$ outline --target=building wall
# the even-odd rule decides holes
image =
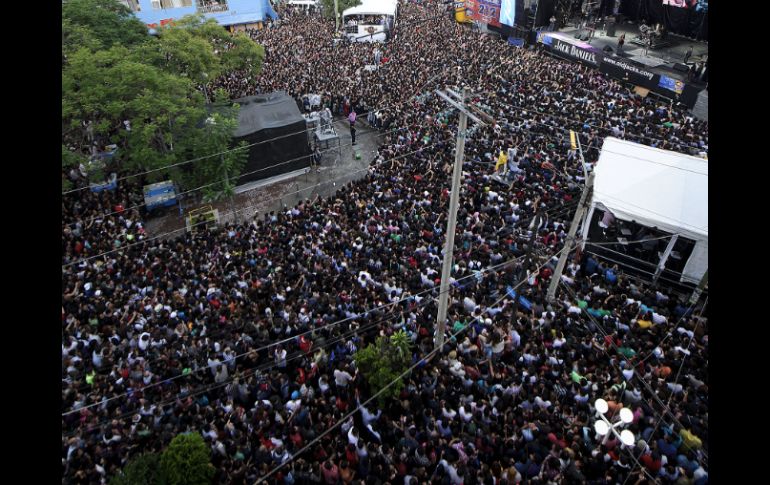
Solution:
[[[159,26],[171,20],[178,19],[186,15],[202,12],[206,18],[213,18],[223,25],[230,25],[248,23],[255,23],[261,21],[274,12],[269,0],[221,0],[217,1],[207,0],[121,0],[128,5],[145,24]]]

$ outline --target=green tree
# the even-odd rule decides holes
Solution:
[[[264,57],[264,48],[242,32],[232,34],[227,31],[213,19],[206,19],[200,14],[186,16],[158,30],[158,41],[141,46],[143,58],[158,66],[180,75],[188,77],[198,83],[210,82],[222,74],[238,71],[250,76],[258,74],[261,68]]]
[[[110,480],[110,485],[159,485],[163,483],[160,474],[160,455],[156,453],[145,453],[135,457],[129,461],[123,469]]]
[[[215,472],[214,468],[210,461],[210,452],[201,435],[197,433],[178,434],[163,452],[160,459],[160,467],[166,485],[210,485]]]
[[[323,15],[326,19],[334,19],[334,0],[321,0]],[[361,0],[337,0],[338,7],[338,11],[341,17],[344,10],[361,4]]]
[[[95,52],[85,49],[78,50],[70,57],[62,75],[62,100],[63,142],[80,148],[80,153],[88,153],[92,139],[101,145],[116,144],[121,148],[118,157],[123,169],[142,170],[164,167],[185,156],[184,147],[174,146],[175,138],[192,131],[205,114],[203,98],[190,80],[144,63],[123,46],[114,46],[110,49]]]
[[[144,42],[149,39],[148,28],[132,13],[128,7],[116,0],[63,0],[62,5],[62,16],[63,52],[72,52],[82,47],[87,47],[92,49],[103,48],[109,48],[114,45],[122,45],[127,47]]]
[[[184,187],[203,187],[202,194],[205,200],[215,200],[223,196],[232,194],[235,184],[248,157],[247,144],[242,141],[232,150],[215,157],[206,158],[196,162],[192,165],[180,167],[174,174],[174,178],[181,181]],[[220,103],[204,122],[203,127],[181,141],[188,147],[189,158],[198,158],[225,151],[222,147],[227,147],[237,126],[238,113],[240,106],[236,104]],[[218,98],[222,99],[225,94],[219,93]]]
[[[237,108],[219,110],[214,123],[206,123],[209,115],[203,93],[210,97],[206,84],[220,75],[239,71],[251,76],[260,70],[265,50],[243,34],[232,36],[213,20],[205,20],[200,16],[189,16],[179,20],[175,26],[159,28],[159,36],[127,47],[115,42],[108,48],[94,48],[102,43],[78,27],[72,35],[82,35],[91,45],[68,52],[62,73],[62,142],[78,153],[88,154],[93,143],[102,146],[115,143],[119,150],[114,163],[121,170],[134,172],[159,169],[184,161],[226,151],[231,143],[231,134],[237,125]],[[210,198],[229,193],[248,155],[244,150],[200,160],[183,166],[184,170],[157,170],[149,176],[150,182],[172,176],[187,191],[207,184],[205,195]],[[229,99],[229,93],[220,90],[215,99]]]
[[[396,382],[382,393],[379,397],[380,404],[384,405],[388,399],[398,397],[403,387],[403,381],[399,376],[407,370],[411,364],[410,342],[406,333],[402,329],[389,337],[378,337],[375,342],[357,351],[354,357],[356,366],[368,383],[370,390],[374,395],[395,379]]]

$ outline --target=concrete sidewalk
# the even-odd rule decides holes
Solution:
[[[197,204],[191,207],[185,206],[185,214],[198,207],[209,205],[218,210],[221,222],[225,223],[233,220],[233,209],[238,222],[243,222],[270,212],[292,207],[304,199],[314,200],[318,197],[327,197],[333,194],[344,185],[365,176],[370,162],[374,159],[376,151],[381,142],[381,135],[365,121],[365,117],[359,117],[356,136],[356,145],[352,146],[347,119],[335,120],[334,125],[340,137],[340,147],[331,147],[323,152],[319,170],[309,169],[296,173],[290,177],[276,177],[276,182],[265,184],[233,196],[232,207],[229,198],[209,204]],[[184,233],[184,221],[175,206],[166,215],[145,221],[145,227],[150,237],[160,236],[164,238],[175,237]],[[355,152],[361,153],[360,159],[356,159]]]

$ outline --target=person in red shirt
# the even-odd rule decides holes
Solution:
[[[325,483],[329,485],[334,485],[338,482],[340,478],[338,466],[331,462],[331,460],[327,460],[321,468],[321,474]]]
[[[660,470],[662,466],[662,462],[660,456],[657,451],[653,451],[652,453],[648,453],[642,456],[640,460],[643,465],[650,471],[653,476],[656,476]]]
[[[358,462],[358,455],[356,450],[356,446],[351,443],[346,447],[345,452],[346,459],[352,466],[356,466]]]

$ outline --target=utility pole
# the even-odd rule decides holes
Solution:
[[[467,121],[469,117],[474,121],[482,125],[486,124],[469,111],[474,108],[466,103],[471,92],[467,87],[463,87],[462,95],[447,89],[448,94],[437,90],[436,94],[460,111],[452,185],[449,208],[440,291],[436,333],[434,343],[436,349],[442,349],[444,342],[445,330],[448,302],[456,225],[457,209],[458,205],[466,136]],[[450,97],[458,98],[459,102]]]
[[[338,0],[334,0],[335,18],[335,24],[336,32],[339,32],[340,27],[339,23],[340,21],[338,9]]]
[[[660,276],[665,268],[665,265],[678,239],[678,234],[674,234],[671,238],[665,250],[660,259],[652,280],[653,284],[656,284]]]
[[[552,275],[546,297],[547,303],[552,303],[565,265],[573,244],[578,227],[588,207],[589,194],[592,192],[595,172],[592,171],[588,177],[575,214],[572,221],[565,244],[566,248],[562,252],[553,275]],[[590,220],[585,223],[590,224]]]
[[[535,213],[531,226],[531,232],[527,247],[525,254],[523,266],[524,272],[527,270],[531,262],[531,254],[535,244],[542,217],[540,206],[540,199],[539,197],[534,201]],[[516,294],[513,300],[512,312],[514,321],[515,322],[517,318],[518,309],[520,294]],[[522,274],[521,268],[517,273],[516,278],[517,281],[521,280]]]
[[[699,299],[708,282],[708,269],[704,274],[698,286],[694,291],[690,299],[689,300],[689,304],[694,305]]]

